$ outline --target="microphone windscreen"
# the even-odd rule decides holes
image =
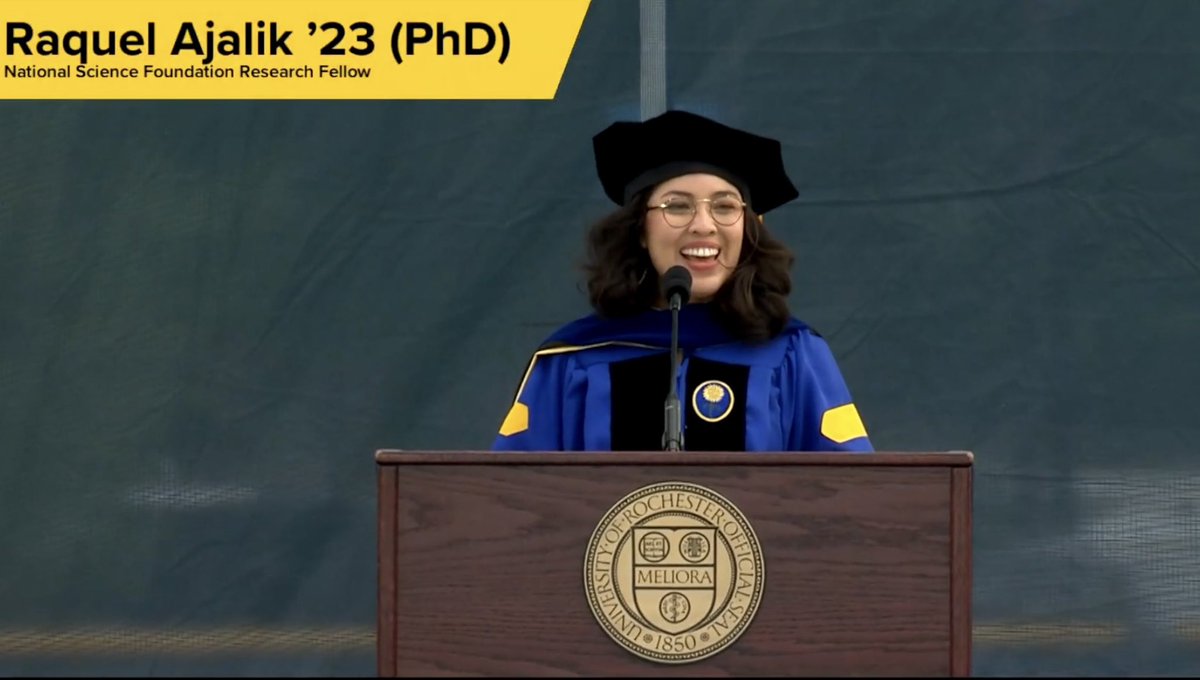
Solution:
[[[679,294],[681,299],[681,304],[687,304],[689,298],[692,285],[692,277],[690,271],[684,266],[677,265],[668,269],[664,274],[661,280],[662,288],[665,297],[668,299],[674,294]]]

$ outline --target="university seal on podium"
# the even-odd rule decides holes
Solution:
[[[739,509],[723,496],[703,486],[682,482],[665,482],[637,489],[613,506],[596,527],[587,548],[584,569],[585,588],[590,608],[604,631],[623,648],[644,659],[665,664],[681,664],[705,659],[727,648],[746,630],[756,613],[762,596],[765,576],[762,551],[755,532]]]

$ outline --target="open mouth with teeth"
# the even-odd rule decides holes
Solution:
[[[680,251],[684,258],[691,261],[704,262],[714,262],[720,253],[720,249],[711,247],[690,247],[685,248]]]

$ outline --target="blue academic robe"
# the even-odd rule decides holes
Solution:
[[[872,451],[871,442],[826,340],[802,322],[793,318],[781,335],[762,343],[740,342],[718,325],[707,304],[691,304],[681,309],[679,323],[680,364],[677,391],[681,400],[685,450],[748,451]],[[630,318],[604,319],[591,315],[560,328],[534,353],[492,449],[514,451],[561,451],[662,450],[663,406],[669,389],[671,312],[654,310]]]

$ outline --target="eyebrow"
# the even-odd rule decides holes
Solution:
[[[681,190],[669,190],[662,195],[664,199],[672,195],[677,195],[695,199],[695,195],[689,192]],[[732,190],[721,190],[711,194],[710,197],[725,196],[730,196],[737,197],[738,195],[736,191]]]

